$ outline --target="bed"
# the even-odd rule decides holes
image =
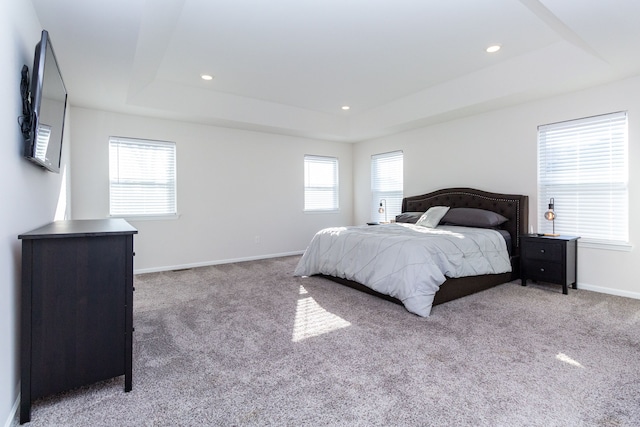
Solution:
[[[471,188],[447,188],[421,195],[403,198],[402,213],[396,217],[396,223],[371,226],[339,227],[322,230],[315,235],[293,274],[300,276],[319,275],[336,282],[405,306],[407,310],[421,316],[429,316],[432,306],[466,296],[519,278],[520,236],[528,231],[528,196],[522,195],[493,193]],[[433,233],[446,235],[444,246],[461,246],[456,243],[468,240],[474,245],[486,245],[489,249],[489,265],[495,260],[496,265],[481,266],[478,260],[446,250],[446,257],[427,246],[427,236],[424,228],[413,224],[422,214],[423,226],[426,212],[431,213],[441,209],[445,212],[444,217],[431,225]],[[396,271],[412,270],[411,276],[405,272],[403,276],[389,279],[397,289],[379,285],[381,277],[391,275],[378,271],[386,264],[391,264]],[[467,257],[473,262],[472,269],[480,274],[458,271],[460,262],[467,262]],[[473,214],[482,213],[482,224],[466,224],[467,213]],[[409,234],[414,235],[417,229],[422,234],[408,243],[399,235]],[[463,225],[447,220],[465,212]],[[497,252],[495,240],[499,233],[501,241],[505,252]],[[502,218],[495,223],[485,224],[484,216]],[[364,265],[351,268],[355,262],[360,262],[360,256]],[[376,248],[376,255],[363,246]],[[365,244],[352,245],[356,240]],[[405,261],[408,266],[396,266]],[[490,239],[488,243],[484,243],[485,236]],[[422,263],[436,265],[423,267]],[[433,273],[433,268],[442,270]]]

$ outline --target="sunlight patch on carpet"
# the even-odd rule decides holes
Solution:
[[[584,368],[584,366],[582,365],[577,361],[563,353],[558,353],[555,358],[561,361],[577,367]]]
[[[293,343],[312,337],[350,326],[349,322],[336,315],[329,312],[323,308],[311,297],[303,297],[298,300],[292,338]],[[308,293],[301,285],[300,294],[304,295]]]

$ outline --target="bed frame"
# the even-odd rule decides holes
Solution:
[[[512,272],[508,273],[457,278],[448,278],[440,287],[434,298],[433,306],[456,299],[520,278],[519,266],[520,252],[520,236],[527,233],[528,225],[528,195],[518,195],[493,193],[471,188],[448,188],[421,195],[404,198],[402,204],[402,212],[424,212],[433,206],[448,206],[452,208],[464,207],[484,209],[499,213],[508,219],[500,228],[508,231],[511,236],[511,258]],[[375,291],[357,282],[331,276],[322,276],[336,282],[402,305],[401,301],[392,297]]]

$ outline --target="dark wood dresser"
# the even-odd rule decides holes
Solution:
[[[568,284],[575,290],[577,286],[577,241],[579,237],[562,235],[558,236],[548,236],[533,234],[521,236],[521,261],[520,270],[523,287],[528,279],[562,285],[562,294],[568,294]]]
[[[38,398],[118,376],[124,375],[124,391],[130,391],[132,387],[133,276],[133,236],[138,231],[123,219],[105,219],[101,220],[83,220],[57,221],[18,236],[22,240],[21,377],[20,423],[30,422],[31,402]]]

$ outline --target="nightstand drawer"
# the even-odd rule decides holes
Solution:
[[[530,260],[558,260],[562,257],[564,249],[564,245],[553,242],[530,240],[523,248],[523,257]]]
[[[548,236],[536,234],[521,235],[520,269],[522,285],[526,287],[527,279],[537,281],[561,284],[563,294],[568,294],[567,288],[570,284],[575,290],[577,286],[577,241],[580,237],[562,235],[558,236]]]
[[[564,276],[562,264],[529,259],[524,262],[523,266],[526,273],[526,277],[533,280],[555,283],[560,283],[564,281]]]

